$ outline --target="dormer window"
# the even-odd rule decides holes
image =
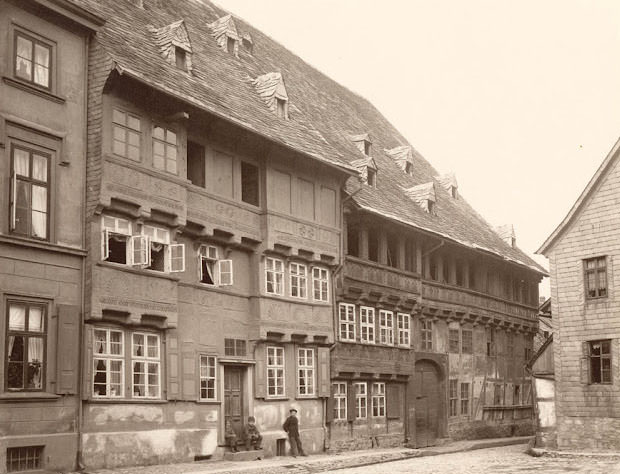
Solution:
[[[367,171],[367,184],[372,187],[376,187],[376,178],[377,174],[376,170],[372,169],[373,168],[368,168]]]
[[[430,200],[428,200],[427,203],[427,212],[432,215],[435,215],[435,202]]]
[[[405,166],[405,170],[406,174],[410,175],[411,177],[413,174],[413,167],[412,163],[408,162],[407,162]]]
[[[280,98],[276,98],[276,112],[278,117],[282,118],[286,118],[286,102],[285,100]]]
[[[234,21],[231,15],[229,14],[215,21],[208,26],[212,29],[212,34],[219,47],[231,54],[238,56],[238,45],[240,38]]]
[[[437,176],[436,179],[448,192],[453,199],[458,199],[458,184],[455,176],[453,173],[449,173],[439,176]]]
[[[436,215],[436,196],[434,182],[431,182],[404,189],[405,194],[420,206],[423,210],[432,215]]]
[[[400,168],[408,175],[413,176],[414,172],[413,167],[413,150],[411,146],[406,145],[402,146],[399,146],[385,151],[387,155],[391,157]]]
[[[176,47],[175,48],[175,62],[177,67],[182,70],[187,71],[187,57],[186,53],[183,49]]]
[[[245,50],[251,55],[253,54],[253,40],[250,34],[249,33],[245,33],[242,38],[242,43]]]
[[[451,186],[450,191],[452,198],[457,199],[458,197],[458,189],[456,187],[452,187]]]
[[[280,118],[288,119],[288,97],[284,82],[281,74],[273,72],[257,77],[253,82],[257,92],[272,111]]]
[[[371,150],[371,143],[368,141],[364,141],[364,154],[368,156],[370,156]]]
[[[178,21],[160,28],[149,27],[161,54],[167,62],[186,72],[191,72],[192,68],[192,63],[191,59],[192,53],[192,49],[188,33],[183,20]]]
[[[227,36],[226,41],[226,46],[228,53],[233,54],[234,54],[235,50],[235,42],[234,38]]]

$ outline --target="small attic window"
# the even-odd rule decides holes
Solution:
[[[227,52],[231,54],[234,54],[235,50],[235,39],[229,36],[227,36],[226,45]]]
[[[371,150],[371,144],[369,141],[365,140],[364,141],[364,154],[368,156],[370,156]]]
[[[250,37],[244,36],[242,40],[243,47],[244,47],[247,52],[251,55],[253,54],[253,43]]]
[[[432,215],[435,215],[435,202],[431,200],[428,200],[427,203],[427,212]]]
[[[450,189],[450,193],[452,197],[452,198],[457,199],[458,197],[458,188],[454,186],[453,185]]]
[[[282,118],[287,119],[287,101],[281,98],[277,97],[276,98],[276,113],[278,117]]]
[[[187,56],[186,51],[181,48],[177,47],[175,47],[175,61],[176,67],[185,71],[187,71]]]
[[[410,175],[411,177],[413,174],[413,167],[412,163],[408,162],[407,162],[405,166],[405,170],[406,174]]]
[[[369,167],[367,169],[367,183],[368,185],[376,188],[376,180],[377,174],[376,170],[373,169]]]

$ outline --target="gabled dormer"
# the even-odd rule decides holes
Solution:
[[[171,64],[184,71],[191,72],[192,68],[192,48],[187,29],[183,19],[160,28],[149,27],[155,42],[160,51],[161,55]]]
[[[364,134],[352,135],[349,137],[351,140],[358,148],[361,152],[370,157],[372,146],[372,141],[368,133]]]
[[[238,57],[238,51],[240,39],[234,20],[230,14],[220,18],[209,25],[216,42],[220,47],[229,53]]]
[[[283,78],[281,74],[276,72],[272,72],[260,76],[253,80],[254,87],[262,99],[273,112],[279,117],[286,119],[288,119],[288,97]]]
[[[242,44],[247,53],[251,55],[253,54],[254,43],[251,34],[247,32],[243,34],[242,39]]]
[[[358,171],[360,180],[364,183],[372,187],[376,188],[377,174],[377,167],[375,162],[372,157],[365,157],[351,162],[351,165],[355,167]]]
[[[430,214],[434,215],[436,214],[435,210],[436,198],[434,182],[429,182],[404,189],[405,194],[419,205],[422,209]]]
[[[413,175],[413,152],[411,146],[406,145],[393,148],[389,150],[385,150],[386,154],[391,157],[400,168],[407,174],[411,176]]]
[[[458,183],[454,174],[455,173],[448,173],[443,175],[435,177],[435,178],[440,185],[445,188],[448,192],[454,199],[458,199]]]

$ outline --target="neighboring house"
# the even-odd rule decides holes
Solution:
[[[550,259],[552,311],[554,320],[555,407],[557,419],[557,445],[559,449],[600,450],[617,451],[620,447],[617,434],[620,427],[620,407],[617,401],[620,394],[620,374],[618,362],[620,355],[620,317],[619,274],[614,267],[620,255],[620,215],[617,202],[620,197],[620,142],[617,142],[566,217],[538,251]]]
[[[84,212],[86,135],[86,80],[89,35],[103,22],[97,15],[61,0],[2,1],[0,5],[0,182],[0,336],[2,350],[0,354],[0,473],[42,469],[71,471],[76,467],[78,440],[78,420],[79,340],[82,309],[82,271],[85,252],[83,225]]]

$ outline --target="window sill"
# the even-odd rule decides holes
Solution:
[[[263,399],[265,399],[265,401],[286,401],[290,399],[289,397],[283,396],[278,397],[272,396],[267,396]]]
[[[159,272],[154,270],[142,269],[134,268],[128,265],[104,261],[99,261],[96,265],[102,267],[111,268],[122,271],[139,275],[160,278],[169,280],[177,282],[180,281],[180,278],[163,272]]]
[[[82,257],[86,256],[87,253],[84,249],[69,247],[52,243],[48,241],[37,240],[13,235],[4,235],[0,234],[0,243],[5,243],[41,249],[60,253],[71,254]]]
[[[45,90],[41,89],[26,82],[20,80],[5,76],[2,77],[3,81],[7,84],[14,87],[27,92],[32,93],[41,97],[49,100],[56,103],[63,104],[67,101],[65,98],[57,95]]]
[[[205,405],[213,404],[213,405],[222,403],[221,400],[214,400],[200,399],[195,401],[197,403]]]
[[[61,399],[61,395],[59,395],[47,392],[6,392],[1,394],[0,395],[0,402],[17,401],[30,401],[53,400]]]
[[[89,403],[104,404],[167,404],[169,400],[157,399],[135,399],[113,398],[95,398],[91,397],[87,399]]]

